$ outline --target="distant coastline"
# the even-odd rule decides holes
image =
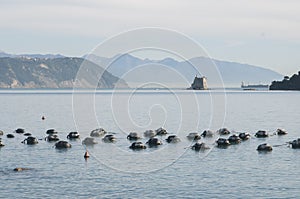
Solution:
[[[3,57],[0,60],[0,67],[1,71],[0,76],[0,87],[10,89],[24,88],[33,89],[44,89],[42,88],[51,89],[72,89],[73,87],[82,88],[112,88],[117,87],[124,88],[128,87],[127,83],[123,80],[113,75],[94,63],[82,58],[65,57],[59,58],[33,58],[23,57],[19,58]],[[83,63],[85,68],[81,77],[77,78],[78,74],[77,74]],[[101,75],[100,79],[97,77]]]
[[[193,82],[185,82],[185,80],[192,81],[195,74],[199,74],[199,70],[206,76],[209,83],[209,89],[215,85],[221,87],[223,82],[225,87],[234,87],[240,85],[240,81],[251,82],[261,82],[265,84],[280,79],[284,76],[272,70],[252,65],[217,60],[205,57],[197,57],[182,61],[175,60],[171,58],[167,58],[159,60],[142,59],[128,54],[120,55],[118,59],[112,62],[114,58],[108,58],[95,55],[88,55],[81,57],[66,57],[62,55],[45,55],[33,54],[13,55],[4,53],[0,54],[0,68],[2,72],[0,74],[0,88],[66,88],[73,89],[76,74],[82,62],[84,61],[99,68],[99,66],[104,67],[111,63],[110,67],[103,72],[104,77],[99,79],[92,71],[87,78],[80,82],[81,87],[92,88],[94,82],[99,82],[99,88],[130,87],[137,87],[140,83],[151,82],[158,82],[171,87],[180,87],[181,85],[186,88]],[[210,73],[207,67],[214,67],[219,73]],[[144,70],[135,70],[135,67],[148,65]],[[191,67],[191,63],[198,68]],[[116,85],[117,82],[121,84]]]
[[[243,89],[237,86],[238,87],[229,87],[225,88],[219,87],[210,87],[209,89],[205,90],[197,90],[182,88],[183,87],[177,88],[179,87],[173,88],[99,88],[95,89],[85,88],[34,88],[0,88],[0,94],[11,93],[46,93],[44,94],[51,93],[66,93],[70,94],[75,93],[85,93],[89,94],[94,93],[129,93],[136,92],[134,93],[147,92],[152,92],[150,93],[159,92],[171,92],[169,93],[177,92],[191,93],[189,92],[199,93],[222,92],[247,92],[247,90],[243,90]],[[262,92],[273,92],[267,89],[258,89],[253,91]],[[251,92],[253,92],[252,89]]]

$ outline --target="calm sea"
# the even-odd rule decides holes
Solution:
[[[1,137],[5,146],[0,149],[0,198],[164,198],[299,198],[300,190],[300,150],[291,149],[285,143],[300,137],[300,105],[300,92],[286,92],[223,90],[200,91],[196,92],[185,90],[102,90],[95,92],[82,90],[74,93],[67,90],[0,90],[0,128],[5,134]],[[193,143],[185,137],[191,132],[200,132],[208,128],[215,131],[222,127],[226,127],[233,132],[248,132],[252,135],[259,130],[265,130],[270,134],[269,138],[261,139],[253,137],[249,140],[224,149],[216,148],[214,143],[218,136],[211,138],[202,138],[201,141],[209,145],[210,149],[203,152],[194,152],[190,147]],[[166,136],[157,137],[163,141],[163,145],[156,148],[148,148],[142,151],[132,151],[128,148],[131,142],[126,139],[127,134],[134,131],[142,135],[145,130],[163,127],[171,134],[177,134],[182,142],[175,144],[165,143]],[[82,139],[70,141],[72,148],[65,150],[54,149],[54,144],[43,140],[46,130],[52,128],[57,129],[60,140],[67,140],[67,134],[72,131],[78,131]],[[116,143],[105,143],[99,138],[95,139],[99,142],[95,146],[86,148],[80,143],[93,129],[102,127],[117,137]],[[12,132],[18,128],[23,128],[39,139],[39,144],[31,146],[21,143],[26,137]],[[271,153],[259,153],[255,150],[260,143],[268,143],[274,146]],[[282,136],[272,135],[278,127],[288,130],[288,135]],[[14,167],[23,167],[31,169],[23,172],[13,172]],[[82,157],[87,149],[91,156],[87,161]],[[6,138],[7,133],[13,133],[16,137],[12,139]],[[147,138],[140,140],[145,143]],[[43,115],[46,119],[42,120]]]

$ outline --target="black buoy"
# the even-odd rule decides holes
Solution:
[[[45,116],[41,116],[43,117],[40,119],[45,120]]]
[[[17,167],[12,170],[18,172],[29,170],[32,170],[29,168]]]

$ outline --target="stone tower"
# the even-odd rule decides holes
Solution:
[[[191,89],[196,90],[206,90],[208,89],[207,85],[207,81],[206,77],[202,76],[204,77],[197,77],[197,75],[194,79],[194,81],[191,85]]]

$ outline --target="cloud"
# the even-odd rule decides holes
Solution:
[[[251,1],[219,0],[204,1],[156,0],[149,1],[129,0],[116,0],[106,1],[90,0],[84,1],[74,0],[20,1],[7,1],[3,0],[0,9],[0,18],[3,19],[0,25],[0,30],[11,29],[19,29],[33,31],[48,32],[52,32],[56,34],[71,34],[87,36],[97,36],[106,37],[129,29],[147,26],[151,26],[174,29],[192,35],[211,35],[231,38],[250,37],[258,37],[264,34],[271,38],[278,39],[283,39],[300,40],[300,17],[298,10],[300,3],[299,1],[281,1],[277,0],[267,1],[263,1],[255,0]]]
[[[300,61],[299,55],[300,31],[300,1],[296,0],[237,0],[153,0],[149,1],[133,0],[37,0],[0,0],[0,48],[11,53],[59,53],[78,56],[84,54],[105,39],[131,29],[143,27],[158,27],[176,30],[190,36],[195,40],[200,43],[216,58],[272,67],[283,73],[290,73],[299,70],[298,66]]]

